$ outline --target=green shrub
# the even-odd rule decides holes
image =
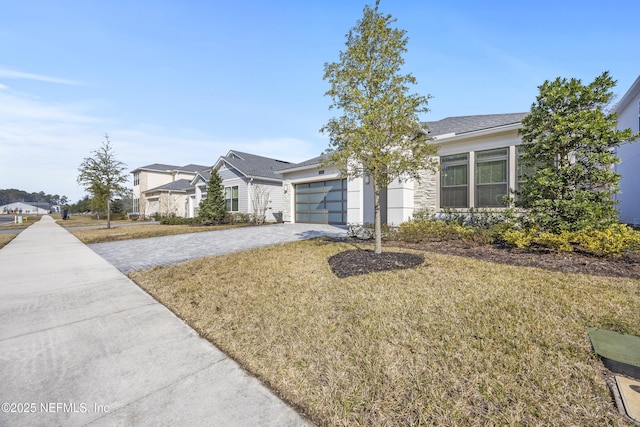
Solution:
[[[374,224],[370,223],[363,224],[348,224],[347,236],[351,237],[366,240],[372,239],[375,237],[374,228]],[[395,238],[398,232],[396,227],[393,227],[386,224],[381,224],[381,236],[383,240],[390,240]]]
[[[199,218],[187,218],[175,216],[166,216],[159,218],[159,222],[164,225],[193,225],[200,224]]]
[[[521,230],[510,228],[505,229],[496,229],[495,234],[498,239],[508,245],[517,247],[518,248],[525,248],[530,246],[532,242],[533,238],[535,234],[535,230]]]
[[[251,220],[251,215],[246,213],[238,212],[227,212],[224,223],[225,222],[231,224],[245,223],[249,223]]]
[[[476,241],[478,237],[475,235],[479,232],[473,227],[461,225],[456,222],[448,222],[436,220],[437,221],[411,221],[402,223],[399,228],[397,235],[397,239],[412,243],[418,243],[428,241],[436,241],[462,239],[472,241]]]
[[[127,220],[128,218],[128,216],[126,214],[122,213],[111,213],[110,218],[112,220]]]
[[[421,221],[434,220],[436,219],[436,215],[433,211],[432,213],[428,208],[422,208],[414,211],[412,219],[412,221]]]
[[[634,230],[630,227],[624,224],[613,224],[603,230],[591,229],[578,231],[574,237],[575,241],[583,248],[595,254],[606,255],[620,256],[627,251],[632,251],[640,249],[640,232]]]
[[[440,215],[439,214],[439,219],[447,223],[456,223],[460,225],[466,224],[468,217],[468,212],[450,208],[444,208]]]
[[[533,242],[542,246],[553,249],[562,251],[571,252],[573,251],[573,246],[571,243],[573,240],[573,233],[564,230],[559,233],[544,232],[540,232],[536,234],[533,238]]]

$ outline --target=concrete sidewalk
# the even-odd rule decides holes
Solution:
[[[198,335],[167,309],[144,292],[119,271],[48,217],[44,218],[24,231],[0,251],[0,405],[0,426],[96,425],[285,426],[310,425],[307,421],[279,399],[257,380],[249,376],[234,362]]]

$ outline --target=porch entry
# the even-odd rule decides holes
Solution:
[[[346,179],[339,179],[337,180],[323,181],[300,184],[296,184],[295,189],[295,214],[296,222],[303,223],[340,224],[346,224],[347,220],[347,183]]]

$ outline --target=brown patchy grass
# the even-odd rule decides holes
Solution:
[[[97,226],[102,227],[106,227],[107,223],[107,219],[94,219],[89,216],[78,215],[70,216],[67,220],[63,220],[60,214],[52,214],[51,216],[55,219],[57,224],[66,228],[71,227]],[[116,226],[124,224],[130,224],[135,222],[128,219],[126,220],[111,220],[111,225]],[[144,224],[144,222],[140,222],[140,224]]]
[[[8,229],[13,230],[20,230],[28,228],[28,227],[41,219],[42,215],[23,215],[23,223],[16,223],[12,222],[4,223],[0,226],[1,229],[6,230]],[[12,219],[13,222],[13,215],[10,215]],[[7,216],[6,214],[2,216]]]
[[[585,328],[591,326],[640,335],[640,282],[632,279],[615,279],[496,264],[467,258],[424,252],[427,261],[413,269],[382,272],[339,279],[331,273],[327,258],[355,246],[346,243],[310,240],[198,260],[129,274],[132,279],[208,339],[319,425],[627,425],[616,409],[605,379],[605,370],[592,351]]]
[[[0,249],[4,247],[18,235],[17,233],[4,233],[0,234]]]
[[[239,227],[243,225],[202,226],[180,225],[166,225],[156,224],[119,226],[112,224],[112,228],[95,228],[71,230],[69,231],[85,244],[100,243],[125,240],[156,237],[163,236],[210,231]]]

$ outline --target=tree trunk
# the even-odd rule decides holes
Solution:
[[[111,228],[110,223],[110,195],[107,199],[107,229],[109,229]]]
[[[374,253],[379,255],[382,251],[381,232],[381,223],[380,200],[380,187],[377,181],[372,177],[373,181],[374,195],[374,236],[375,240],[374,247]]]

